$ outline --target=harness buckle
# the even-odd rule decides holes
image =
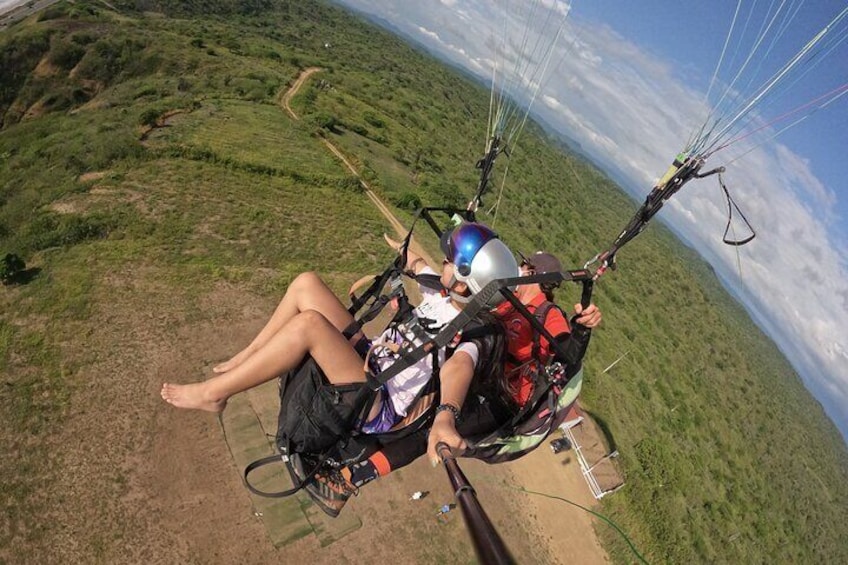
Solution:
[[[390,290],[391,288],[390,294],[394,295],[403,291],[403,281],[401,276],[395,276],[390,279]]]
[[[564,385],[566,381],[565,376],[565,366],[556,360],[545,367],[544,371],[548,382],[557,385]]]

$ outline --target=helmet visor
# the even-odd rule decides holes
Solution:
[[[497,237],[488,227],[480,224],[465,224],[461,226],[443,234],[441,242],[446,258],[453,263],[460,275],[467,276],[471,273],[471,262],[483,246],[489,241]]]

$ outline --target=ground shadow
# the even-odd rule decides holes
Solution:
[[[25,285],[29,283],[37,277],[41,273],[41,268],[37,267],[27,269],[23,270],[15,274],[7,284],[8,285]]]

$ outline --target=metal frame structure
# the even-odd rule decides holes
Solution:
[[[594,468],[599,464],[604,461],[618,456],[618,451],[614,451],[609,453],[591,465],[589,465],[576,438],[572,432],[572,428],[583,423],[584,418],[581,415],[579,418],[567,421],[562,424],[560,428],[563,433],[569,440],[576,455],[584,478],[595,499],[599,500],[605,496],[615,492],[624,486],[624,482],[611,489],[603,490],[600,486],[593,473]]]

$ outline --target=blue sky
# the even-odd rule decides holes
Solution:
[[[700,123],[740,68],[744,71],[732,91],[748,97],[848,5],[837,1],[742,3],[717,82],[705,104],[708,89],[737,8],[736,0],[687,3],[643,0],[635,4],[609,0],[535,0],[544,9],[521,26],[539,29],[567,12],[557,50],[556,64],[532,108],[537,119],[576,140],[637,198],[642,199]],[[713,155],[706,168],[727,164],[726,182],[759,235],[750,245],[736,249],[720,243],[726,217],[725,204],[714,179],[693,182],[671,199],[661,213],[671,227],[710,261],[725,284],[790,359],[805,384],[848,440],[848,179],[848,93],[773,139],[771,135],[804,114],[798,113]],[[431,51],[489,80],[497,63],[493,45],[513,33],[522,33],[515,24],[531,0],[419,0],[411,3],[388,0],[340,0],[343,4],[384,19]],[[848,14],[828,37],[838,40],[825,60],[796,80],[787,74],[785,93],[757,109],[741,136],[819,96],[848,83],[848,39]],[[759,30],[771,20],[767,10],[780,6],[798,11],[788,26],[776,19],[750,64],[744,64]]]
[[[703,89],[714,71],[736,7],[736,1],[674,3],[666,1],[640,1],[637,17],[615,0],[592,0],[575,3],[572,15],[575,25],[585,20],[589,25],[601,23],[657,58],[673,62],[679,69],[678,79],[693,79]],[[848,99],[828,110],[820,110],[780,135],[778,140],[802,156],[809,157],[811,170],[824,185],[836,189],[846,185],[844,155],[848,147]],[[848,82],[848,49],[844,45],[831,53],[822,65],[790,88],[784,99],[767,113],[773,117],[781,115],[779,108],[790,110]],[[818,0],[801,9],[767,60],[775,64],[785,62],[829,21],[847,7],[844,0]],[[841,219],[841,239],[848,239],[848,193],[836,202]],[[740,16],[744,15],[753,2],[743,2]],[[755,10],[752,15],[763,21],[764,10]],[[691,24],[675,23],[683,17]]]

